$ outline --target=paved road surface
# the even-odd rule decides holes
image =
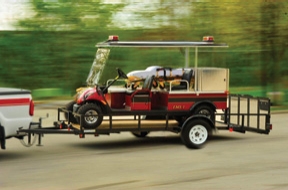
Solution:
[[[269,136],[251,133],[244,134],[221,131],[213,137],[203,149],[197,150],[187,149],[182,143],[178,134],[159,132],[152,133],[145,139],[136,138],[129,133],[124,133],[98,137],[88,136],[83,140],[73,135],[45,135],[43,142],[44,146],[23,147],[17,139],[11,139],[7,141],[7,150],[0,151],[0,189],[42,190],[51,189],[62,190],[125,189],[199,189],[212,190],[235,189],[259,189],[263,190],[288,189],[288,119],[287,114],[272,114],[273,128]],[[39,107],[35,113],[35,118],[48,112],[51,116],[44,122],[44,126],[51,126],[56,117],[56,110]]]

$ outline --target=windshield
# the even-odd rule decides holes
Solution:
[[[98,48],[96,55],[91,67],[88,77],[86,81],[88,86],[90,86],[97,85],[100,79],[101,75],[103,71],[109,55],[110,51],[110,49],[104,48]]]

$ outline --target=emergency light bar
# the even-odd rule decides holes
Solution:
[[[108,37],[108,41],[119,41],[119,37],[116,35],[111,35]]]
[[[107,41],[98,43],[97,42],[96,47],[181,47],[179,48],[188,47],[186,48],[193,47],[227,47],[229,46],[225,43],[220,43],[218,44],[214,43],[214,37],[212,36],[205,36],[203,37],[203,41],[119,41],[119,37],[116,35],[110,35]]]
[[[208,42],[214,42],[214,37],[212,36],[204,36],[203,39],[203,41]]]

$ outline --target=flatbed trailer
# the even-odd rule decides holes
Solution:
[[[229,68],[198,67],[198,48],[224,48],[229,46],[224,43],[214,43],[213,36],[205,36],[201,42],[189,41],[119,41],[118,36],[109,36],[108,41],[95,44],[98,49],[87,80],[87,87],[78,89],[74,100],[69,103],[65,108],[59,108],[57,120],[52,127],[42,127],[41,121],[31,124],[29,129],[19,129],[19,133],[28,134],[28,145],[32,144],[32,134],[39,134],[38,144],[41,144],[41,139],[44,134],[75,134],[82,138],[89,134],[95,136],[128,131],[138,137],[145,137],[149,132],[158,131],[167,131],[179,133],[184,144],[189,148],[201,148],[215,131],[226,130],[244,133],[248,131],[265,134],[269,134],[272,127],[270,120],[270,102],[269,98],[254,97],[247,95],[229,95]],[[114,48],[170,48],[185,49],[185,67],[181,76],[171,79],[166,75],[165,67],[155,69],[156,73],[149,73],[143,77],[143,86],[129,89],[127,83],[120,88],[116,85],[112,86],[120,79],[128,80],[129,84],[134,82],[121,69],[117,68],[118,75],[104,87],[98,85],[99,79],[108,59],[110,50]],[[189,54],[190,48],[195,48],[195,56],[194,67],[189,68]],[[168,84],[161,88],[159,83]],[[163,76],[158,75],[162,70]],[[64,115],[64,119],[60,116]]]
[[[269,134],[273,124],[270,123],[270,101],[268,98],[254,97],[247,95],[229,95],[228,102],[229,108],[224,112],[215,114],[218,119],[214,122],[209,118],[203,115],[194,115],[187,118],[183,124],[179,124],[176,120],[170,118],[169,112],[161,112],[165,119],[146,120],[144,115],[154,116],[159,116],[159,112],[155,111],[154,112],[136,111],[137,112],[125,111],[113,112],[113,115],[104,115],[104,121],[95,129],[86,129],[81,124],[72,124],[68,119],[62,119],[64,113],[69,112],[69,110],[62,108],[58,108],[58,119],[54,122],[54,126],[50,127],[43,127],[40,120],[37,122],[31,124],[29,129],[19,129],[18,133],[20,134],[25,133],[28,137],[28,145],[32,145],[32,136],[38,135],[38,145],[41,145],[44,134],[72,134],[77,135],[81,138],[85,138],[85,135],[92,135],[96,136],[103,135],[108,135],[112,133],[131,132],[138,137],[145,137],[149,132],[158,131],[169,131],[175,133],[179,133],[184,144],[189,148],[202,148],[210,136],[217,130],[226,130],[244,133],[247,131],[263,134]],[[83,121],[84,119],[84,115],[79,115]]]

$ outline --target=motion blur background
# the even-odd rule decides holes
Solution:
[[[198,56],[199,66],[225,67],[230,68],[230,93],[247,93],[258,96],[269,96],[275,105],[282,106],[287,106],[288,100],[288,54],[287,50],[288,44],[288,2],[267,0],[251,1],[189,0],[148,0],[144,2],[136,0],[101,0],[71,1],[61,0],[13,1],[0,0],[0,86],[31,89],[35,99],[62,97],[70,97],[74,94],[77,87],[84,86],[97,49],[94,44],[107,40],[108,36],[112,34],[119,35],[120,40],[176,40],[199,41],[206,35],[213,35],[216,42],[223,42],[228,44],[230,48],[214,49],[201,49]],[[144,69],[148,66],[155,65],[177,67],[184,67],[184,55],[181,50],[161,49],[147,49],[141,50],[126,48],[111,50],[110,59],[105,68],[101,81],[113,78],[117,75],[115,68],[119,67],[126,72],[133,70]],[[190,65],[193,66],[194,58],[194,53],[192,48],[190,54]]]

